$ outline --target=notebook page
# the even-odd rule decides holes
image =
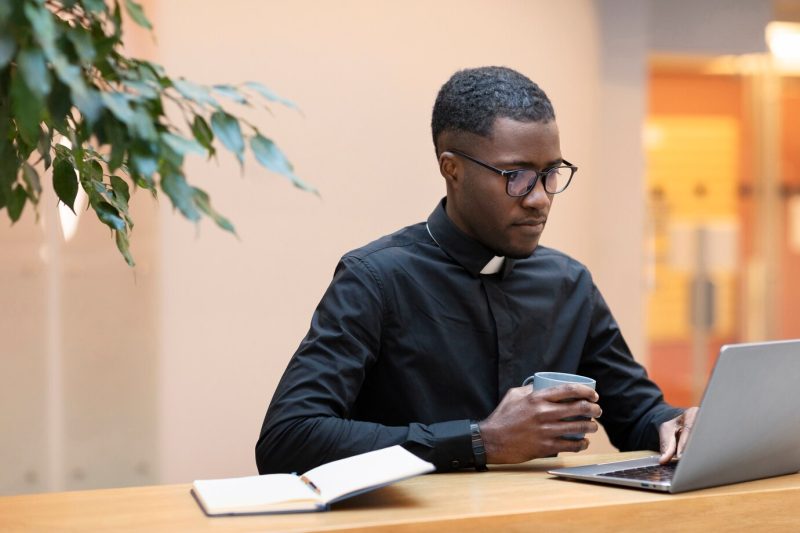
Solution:
[[[323,501],[330,503],[344,496],[385,485],[395,481],[433,471],[435,468],[432,464],[422,460],[398,445],[331,462],[308,471],[305,476],[313,482],[320,491]]]
[[[296,501],[309,501],[309,507],[314,507],[313,502],[319,503],[318,498],[297,476],[289,474],[271,474],[269,475],[195,481],[193,485],[195,491],[209,513],[255,512],[267,510],[273,507],[280,507],[282,503]]]

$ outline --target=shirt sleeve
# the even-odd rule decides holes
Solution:
[[[256,447],[256,461],[260,474],[283,472],[302,472],[331,461],[397,444],[435,465],[439,471],[465,467],[473,463],[468,419],[429,424],[411,423],[406,426],[389,426],[351,419],[351,412],[370,368],[379,356],[384,312],[383,288],[378,275],[367,263],[356,257],[345,256],[337,267],[333,280],[314,313],[309,331],[289,363],[269,406]]]
[[[595,377],[603,415],[598,421],[605,427],[612,444],[622,451],[637,450],[659,450],[658,428],[662,423],[679,415],[683,410],[671,406],[665,402],[661,390],[648,377],[645,369],[634,360],[616,322],[598,289],[592,284],[591,301],[591,322],[582,360],[578,373]]]

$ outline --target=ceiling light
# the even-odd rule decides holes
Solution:
[[[800,23],[790,22],[769,22],[766,28],[766,40],[771,52],[777,60],[794,63],[800,63]]]

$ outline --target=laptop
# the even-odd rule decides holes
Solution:
[[[675,493],[798,472],[800,466],[800,340],[726,345],[722,347],[702,400],[700,409],[681,459],[666,465],[658,465],[658,455],[640,459],[550,470],[550,474],[563,478]]]

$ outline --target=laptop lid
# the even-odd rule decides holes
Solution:
[[[549,473],[564,477],[673,492],[679,492],[796,472],[800,469],[800,400],[795,391],[800,380],[800,340],[723,345],[701,403],[701,407],[682,457],[676,468],[671,483],[651,484],[606,477],[605,473],[623,468],[627,462],[635,466],[656,463],[656,458],[554,470]]]

